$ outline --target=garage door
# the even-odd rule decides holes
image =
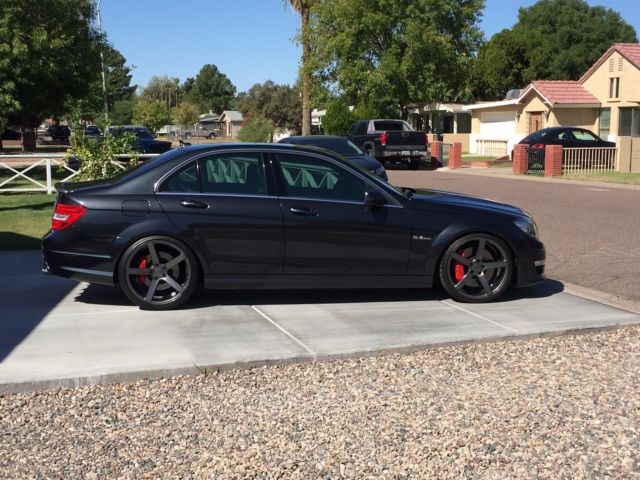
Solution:
[[[487,139],[509,139],[515,132],[515,115],[513,111],[508,111],[506,112],[482,112],[481,115],[480,137]]]

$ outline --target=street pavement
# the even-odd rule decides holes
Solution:
[[[204,291],[181,310],[166,312],[147,312],[132,306],[120,292],[113,288],[79,283],[41,273],[39,252],[0,252],[0,393],[121,381],[181,374],[199,374],[224,369],[399,351],[410,351],[449,344],[490,341],[507,338],[538,336],[640,323],[638,315],[562,292],[562,284],[550,281],[538,287],[513,291],[501,301],[484,305],[459,304],[447,298],[440,290],[394,291]]]
[[[576,285],[624,302],[615,302],[633,306],[636,311],[640,310],[640,278],[636,265],[640,256],[640,187],[622,186],[611,184],[538,179],[522,179],[516,178],[503,169],[463,169],[454,172],[445,170],[423,171],[389,170],[391,184],[417,188],[432,188],[468,194],[512,204],[524,209],[534,216],[547,250],[546,276],[552,279]]]

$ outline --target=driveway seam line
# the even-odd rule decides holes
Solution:
[[[251,305],[251,308],[281,331],[305,350],[312,355],[314,361],[317,359],[316,353],[312,350],[303,342],[296,337],[276,322],[254,305]]]
[[[507,326],[495,321],[481,315],[468,310],[464,308],[450,303],[444,300],[441,301],[441,302],[451,307],[459,310],[468,314],[497,326],[501,327],[517,335],[520,335],[520,332]]]

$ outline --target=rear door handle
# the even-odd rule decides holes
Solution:
[[[309,216],[315,217],[319,214],[315,211],[311,209],[307,208],[302,208],[292,207],[291,209],[290,207],[290,212],[296,215]]]
[[[182,200],[180,203],[182,206],[188,208],[205,209],[209,207],[208,203],[191,199],[186,199],[188,200]]]

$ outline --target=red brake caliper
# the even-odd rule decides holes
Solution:
[[[147,260],[146,257],[142,259],[139,264],[139,268],[143,269],[146,268],[147,264]],[[144,275],[140,275],[139,274],[138,279],[139,284],[144,285],[145,280],[146,276]]]
[[[456,262],[454,266],[454,278],[456,282],[460,282],[464,276],[465,272],[464,266],[461,262]],[[465,255],[463,250],[461,250],[457,253],[461,256],[464,257]]]

